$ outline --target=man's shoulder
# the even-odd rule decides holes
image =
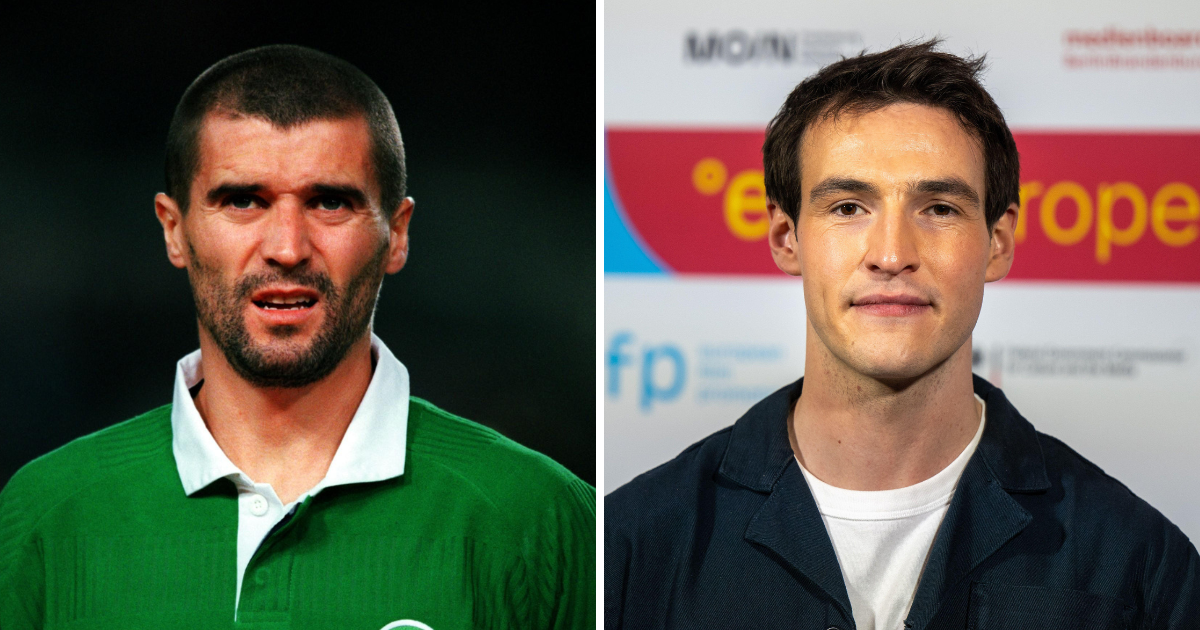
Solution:
[[[44,522],[59,521],[64,514],[86,518],[77,504],[81,501],[94,507],[98,497],[108,497],[110,489],[135,486],[146,478],[145,462],[171,456],[170,409],[168,405],[75,440],[30,462],[16,472],[0,493],[0,574],[10,561],[18,546],[27,543]]]
[[[588,506],[594,513],[595,489],[548,456],[521,445],[490,428],[448,412],[420,398],[410,397],[408,445],[410,465],[406,465],[406,475],[413,474],[413,483],[455,487],[459,498],[471,497],[489,506],[511,513],[538,509],[565,501]]]
[[[1122,483],[1059,439],[1039,431],[1037,435],[1052,486],[1056,486],[1061,492],[1063,509],[1070,509],[1072,518],[1084,526],[1102,523],[1113,531],[1138,532],[1143,535],[1154,536],[1182,537],[1186,541],[1186,536],[1160,512]]]
[[[19,495],[36,495],[40,505],[50,505],[83,488],[128,474],[140,463],[170,451],[171,446],[170,405],[165,405],[130,419],[74,440],[30,462],[17,471],[2,491],[6,499],[13,499]]]
[[[403,487],[417,492],[405,506],[412,519],[417,503],[433,511],[426,527],[433,536],[461,538],[479,544],[475,567],[501,567],[510,585],[524,579],[551,590],[542,591],[560,615],[588,619],[594,617],[594,605],[589,603],[594,589],[596,489],[547,456],[523,446],[491,429],[448,412],[422,399],[410,397],[408,447]],[[578,601],[560,594],[582,593]]]
[[[1045,516],[1058,521],[1063,527],[1076,532],[1112,533],[1117,537],[1105,542],[1125,547],[1140,545],[1152,539],[1190,546],[1187,537],[1161,513],[1119,481],[1059,439],[1040,431],[1012,405],[1001,390],[975,375],[975,393],[988,400],[988,427],[997,422],[986,461],[993,475],[1014,485],[1014,491],[1030,497],[1029,505],[1050,506]],[[981,442],[979,449],[984,450],[986,445]]]
[[[732,424],[696,442],[670,461],[639,476],[606,497],[606,524],[615,512],[630,516],[640,513],[656,513],[665,518],[690,515],[700,508],[697,502],[700,493],[711,494],[715,485],[729,483],[762,490],[762,475],[775,475],[784,464],[783,453],[790,459],[791,448],[787,445],[786,422],[790,407],[799,397],[803,382],[803,378],[784,386],[753,404]]]
[[[661,526],[693,520],[700,507],[700,497],[713,487],[734,426],[730,426],[720,430],[693,444],[672,459],[634,478],[605,497],[605,511],[606,531],[617,535],[634,533],[631,528],[644,529],[647,534],[663,530]]]
[[[1077,571],[1089,567],[1094,574],[1110,576],[1121,574],[1127,584],[1136,584],[1148,600],[1149,616],[1156,610],[1167,610],[1186,592],[1194,593],[1196,576],[1200,570],[1200,559],[1195,546],[1177,525],[1123,484],[1057,438],[1038,432],[1038,441],[1043,455],[1050,488],[1044,493],[1029,496],[1022,504],[1034,514],[1034,524],[1043,523],[1041,536],[1035,536],[1029,540],[1062,540],[1065,534],[1064,556]],[[1052,560],[1036,552],[1042,563]]]

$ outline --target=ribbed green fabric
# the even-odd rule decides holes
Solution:
[[[236,576],[237,492],[232,482],[221,479],[189,498],[184,494],[171,449],[170,405],[73,442],[25,466],[0,494],[0,630],[52,629],[99,630],[246,628],[377,630],[396,620],[415,619],[437,630],[477,628],[595,628],[595,490],[558,464],[489,430],[413,397],[410,404],[405,475],[393,480],[328,488],[307,501],[263,542],[246,571],[237,623],[233,621]]]

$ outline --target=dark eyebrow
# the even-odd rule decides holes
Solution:
[[[831,194],[840,192],[861,193],[878,196],[880,190],[875,186],[867,182],[850,178],[831,177],[814,186],[810,193],[810,203],[815,203],[817,199]]]
[[[207,203],[211,205],[217,203],[227,197],[237,195],[251,195],[257,193],[263,189],[263,185],[259,184],[223,184],[208,191],[205,197]]]
[[[264,190],[263,184],[222,184],[208,191],[205,197],[209,204],[214,204],[229,196],[242,195],[252,195]],[[325,184],[314,184],[311,188],[314,193],[318,195],[341,196],[351,200],[361,207],[369,205],[364,191],[357,187]]]
[[[978,206],[980,202],[980,196],[971,186],[961,179],[956,177],[946,179],[930,180],[922,180],[909,184],[910,193],[935,194],[955,196],[967,200],[973,205]]]
[[[358,188],[353,186],[346,186],[322,184],[316,184],[312,186],[312,190],[319,195],[340,196],[352,200],[355,205],[362,207],[369,206],[365,192]]]

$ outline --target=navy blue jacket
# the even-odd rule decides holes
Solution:
[[[1184,534],[1157,511],[1057,439],[1036,432],[997,388],[975,376],[974,389],[986,402],[987,420],[979,447],[967,464],[924,567],[905,627],[915,629],[1200,629],[1200,556]],[[640,476],[605,497],[605,626],[606,630],[732,628],[854,629],[849,599],[830,538],[789,444],[785,419],[802,388],[802,379],[759,402],[732,426],[697,443],[671,461]]]

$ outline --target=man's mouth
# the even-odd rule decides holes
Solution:
[[[853,306],[861,306],[881,304],[890,304],[920,306],[930,306],[930,300],[909,294],[887,294],[877,293],[868,295],[855,299],[852,303]]]
[[[932,305],[929,299],[910,294],[891,294],[877,293],[860,297],[852,301],[851,307],[867,313],[879,316],[902,316],[913,315],[926,312]]]
[[[297,310],[311,308],[318,302],[318,296],[316,292],[306,289],[292,290],[265,290],[256,292],[251,298],[251,302],[256,306],[265,310]]]

